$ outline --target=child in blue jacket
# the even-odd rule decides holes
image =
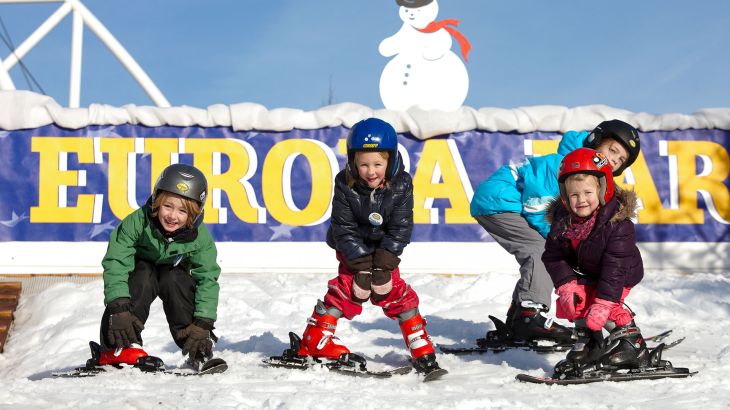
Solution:
[[[615,119],[601,122],[592,132],[569,131],[563,136],[556,154],[528,158],[519,165],[508,164],[500,168],[489,178],[480,184],[471,202],[471,214],[484,229],[506,250],[515,257],[520,266],[520,278],[516,284],[507,314],[506,324],[512,329],[515,339],[524,341],[543,340],[572,344],[572,330],[557,324],[545,315],[551,304],[553,284],[541,259],[550,227],[545,218],[545,210],[550,200],[559,195],[558,178],[558,168],[564,156],[577,148],[586,147],[597,150],[608,158],[614,176],[618,176],[637,159],[640,149],[638,131],[628,123]]]

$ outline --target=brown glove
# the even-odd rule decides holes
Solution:
[[[370,271],[360,271],[355,274],[353,279],[352,290],[352,298],[354,302],[362,304],[370,299],[371,293],[371,279],[372,275]]]
[[[378,268],[374,268],[372,271],[372,279],[371,286],[372,294],[371,298],[373,302],[377,302],[383,300],[388,297],[388,296],[392,290],[392,271],[385,270]]]
[[[182,351],[183,355],[189,355],[193,358],[198,358],[201,356],[206,359],[212,358],[213,341],[212,336],[213,322],[210,320],[196,318],[194,322],[176,333],[176,340],[184,340]]]
[[[108,307],[110,313],[107,334],[108,341],[111,347],[119,348],[128,347],[133,343],[142,344],[141,332],[144,328],[144,324],[131,311],[131,305],[128,298],[120,298],[111,302]]]
[[[373,255],[366,255],[361,257],[350,260],[346,260],[345,264],[347,268],[350,272],[355,273],[363,271],[370,271],[373,266]]]
[[[374,252],[373,263],[373,267],[381,269],[385,271],[391,271],[395,269],[399,264],[400,260],[396,255],[389,251],[384,249],[379,248]]]

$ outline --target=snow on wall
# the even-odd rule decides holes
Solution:
[[[513,132],[589,130],[604,119],[618,118],[627,121],[643,131],[690,129],[730,129],[730,108],[707,108],[690,115],[676,113],[657,115],[638,113],[602,105],[581,106],[572,108],[548,105],[515,108],[511,109],[462,107],[456,112],[425,111],[415,108],[402,112],[374,109],[356,103],[341,103],[310,111],[287,108],[268,109],[260,104],[246,103],[228,105],[216,104],[203,109],[186,106],[166,108],[130,105],[119,107],[93,103],[87,108],[64,108],[50,97],[27,91],[0,91],[0,129],[11,130],[38,127],[54,123],[61,127],[75,129],[90,125],[139,124],[152,127],[166,125],[174,126],[231,127],[236,131],[258,130],[287,131],[294,129],[314,129],[344,125],[348,128],[361,119],[374,116],[390,122],[399,133],[408,132],[420,139],[451,133],[477,129],[493,132]]]

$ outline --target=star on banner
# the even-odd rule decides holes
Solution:
[[[273,227],[269,227],[273,232],[272,236],[270,237],[269,241],[273,241],[279,239],[291,239],[292,237],[291,231],[297,228],[294,226],[286,225],[282,225],[277,226]]]
[[[11,218],[10,220],[2,221],[0,221],[0,225],[2,225],[11,228],[15,227],[18,223],[22,221],[22,220],[29,219],[30,218],[23,213],[20,216],[15,213],[15,211],[12,211]]]

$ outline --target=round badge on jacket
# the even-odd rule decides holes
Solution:
[[[370,223],[375,226],[379,226],[383,223],[383,219],[381,215],[376,212],[372,212],[368,217]]]

